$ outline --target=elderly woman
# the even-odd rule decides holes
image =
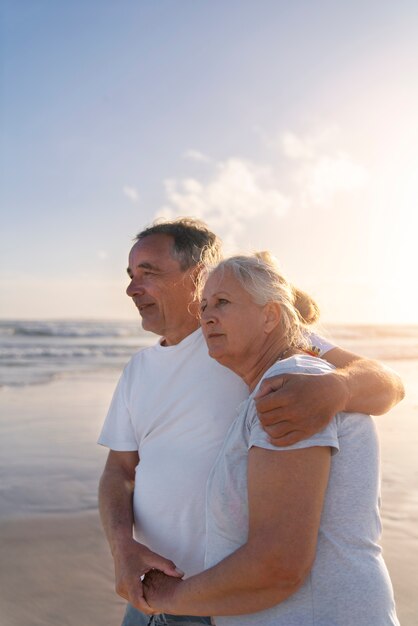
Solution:
[[[297,372],[318,375],[329,371],[329,365],[304,353],[304,330],[293,304],[292,291],[271,257],[265,254],[246,257],[234,257],[224,261],[209,273],[201,301],[202,326],[211,356],[243,378],[250,390],[249,399],[240,407],[210,476],[207,494],[207,530],[206,571],[183,581],[153,571],[144,581],[147,601],[156,610],[171,614],[212,615],[215,624],[221,626],[261,625],[266,626],[381,626],[398,625],[390,580],[378,544],[381,528],[379,513],[379,466],[377,438],[372,420],[357,414],[338,414],[322,432],[287,448],[274,447],[259,424],[253,400],[262,379],[272,374]]]

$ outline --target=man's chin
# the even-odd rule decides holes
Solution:
[[[158,335],[162,335],[163,334],[157,326],[158,325],[154,324],[149,320],[145,319],[141,316],[141,325],[143,330],[149,332],[151,332]]]

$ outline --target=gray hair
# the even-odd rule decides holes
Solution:
[[[293,287],[286,279],[281,272],[277,260],[268,252],[259,252],[248,256],[241,255],[227,258],[214,267],[208,267],[199,286],[200,296],[203,290],[204,283],[210,275],[220,272],[231,271],[234,276],[256,304],[263,306],[269,302],[276,302],[280,304],[282,329],[289,346],[303,348],[307,346],[307,342],[305,334],[306,325],[312,322],[312,318],[305,320],[296,305],[303,297],[314,306],[318,317],[320,312],[313,300],[308,295]]]
[[[155,221],[151,226],[141,231],[136,237],[136,241],[140,241],[149,236],[160,234],[171,236],[173,240],[173,256],[179,262],[182,272],[201,263],[208,265],[214,265],[222,259],[222,242],[214,233],[210,231],[205,223],[199,220],[192,218],[179,218],[174,220]]]

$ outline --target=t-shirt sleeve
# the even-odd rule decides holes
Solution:
[[[314,333],[309,332],[306,336],[308,343],[308,347],[307,351],[314,356],[322,357],[325,354],[331,350],[336,347],[336,346],[326,339]]]
[[[337,428],[335,418],[321,431],[308,438],[288,446],[278,447],[271,443],[268,435],[264,430],[258,418],[254,402],[251,402],[248,413],[247,420],[247,427],[249,431],[249,436],[248,449],[254,446],[279,452],[297,449],[301,449],[318,446],[325,447],[327,446],[331,448],[331,453],[334,454],[339,451],[339,446]]]
[[[120,379],[116,388],[97,443],[116,451],[134,451],[138,450],[138,445],[136,440],[135,433],[132,423],[131,416],[126,399],[126,378],[127,375],[126,368]]]

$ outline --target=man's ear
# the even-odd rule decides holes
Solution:
[[[280,305],[278,302],[268,302],[264,307],[264,314],[265,318],[264,325],[264,329],[267,334],[271,333],[279,324],[281,319],[282,313]]]
[[[191,268],[184,281],[190,281],[191,289],[191,301],[188,307],[189,313],[199,318],[200,306],[199,297],[201,289],[202,271],[204,271],[204,266],[202,263],[198,263],[197,265]]]
[[[202,272],[206,269],[203,263],[199,262],[194,267],[190,269],[190,276],[194,284],[197,285],[202,279],[202,275],[201,277]]]

